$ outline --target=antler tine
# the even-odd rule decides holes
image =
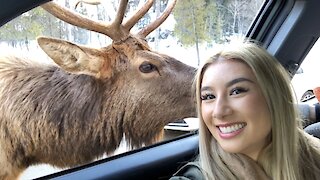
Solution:
[[[127,0],[122,0],[120,4],[119,10],[115,21],[112,23],[108,25],[101,21],[95,21],[91,20],[80,14],[71,11],[53,2],[49,2],[41,6],[45,10],[53,15],[58,18],[75,26],[76,26],[92,31],[96,32],[101,33],[108,36],[115,41],[120,40],[124,37],[129,34],[125,29],[121,28],[119,22],[122,23],[121,22],[123,18],[127,2]]]
[[[163,14],[153,22],[147,26],[142,29],[138,34],[140,37],[146,37],[148,35],[158,27],[165,21],[172,11],[177,1],[178,0],[173,0],[173,2],[168,6]]]
[[[123,20],[126,9],[128,2],[128,0],[121,0],[119,5],[119,9],[118,9],[116,17],[114,21],[114,22],[116,26],[120,26]]]
[[[144,6],[140,9],[129,19],[123,24],[124,28],[128,30],[129,32],[131,28],[145,15],[152,6],[154,1],[155,0],[148,0],[148,2],[144,4]]]
[[[76,9],[78,5],[82,2],[93,5],[97,5],[101,4],[101,0],[77,0],[75,3],[74,9]]]

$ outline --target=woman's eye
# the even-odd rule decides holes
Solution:
[[[249,91],[247,89],[241,88],[234,88],[233,90],[232,88],[230,95],[236,95]]]
[[[201,95],[200,99],[201,97],[201,100],[208,100],[215,99],[215,96],[211,94],[204,94],[206,95]]]

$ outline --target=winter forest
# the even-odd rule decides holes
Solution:
[[[165,22],[157,29],[146,38],[151,48],[157,51],[163,51],[163,48],[183,48],[193,52],[195,55],[194,63],[199,64],[200,58],[202,52],[218,43],[229,41],[231,37],[244,35],[262,4],[263,0],[178,0],[173,12]],[[40,7],[38,7],[23,14],[0,28],[0,47],[4,46],[15,48],[22,48],[29,51],[35,46],[35,40],[37,36],[48,36],[68,40],[75,43],[99,47],[108,45],[112,42],[108,37],[73,26],[61,21],[49,14]],[[88,5],[75,0],[57,0],[58,3],[92,19],[109,22],[114,18],[118,7],[119,0],[102,0],[99,5]],[[155,0],[154,5],[132,30],[133,33],[156,19],[166,8],[170,0]],[[127,10],[126,17],[129,17],[144,4],[146,0],[130,0]]]

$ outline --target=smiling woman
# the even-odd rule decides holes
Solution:
[[[258,179],[295,180],[311,179],[316,180],[320,172],[320,140],[311,136],[302,130],[294,101],[289,75],[279,62],[263,48],[249,41],[241,43],[228,45],[206,61],[202,68],[198,70],[196,86],[196,92],[198,115],[200,119],[199,138],[199,165],[183,167],[193,171],[201,179]],[[189,174],[188,170],[180,170],[172,179]]]

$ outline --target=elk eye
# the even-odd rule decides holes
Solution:
[[[157,70],[157,67],[154,65],[148,62],[144,62],[140,65],[139,69],[141,72],[146,73],[150,73]]]

